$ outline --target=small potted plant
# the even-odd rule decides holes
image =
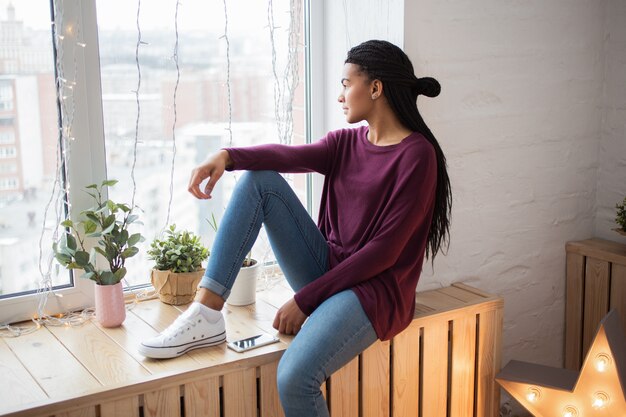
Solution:
[[[125,261],[138,253],[137,243],[144,240],[140,233],[129,234],[129,227],[134,223],[138,223],[138,217],[127,204],[116,203],[109,199],[104,200],[103,195],[104,188],[116,185],[117,180],[102,181],[100,186],[93,184],[87,186],[86,191],[93,199],[95,204],[92,208],[82,211],[77,221],[67,219],[59,224],[67,230],[53,246],[53,251],[58,262],[66,268],[84,270],[82,277],[95,281],[95,299],[96,319],[105,327],[117,327],[124,321],[126,314],[121,281],[126,274]],[[96,263],[97,254],[101,255],[108,261],[108,266],[102,270]],[[98,240],[90,249],[86,241],[89,237]]]
[[[262,271],[260,264],[257,260],[252,258],[251,250],[244,259],[240,270],[236,278],[228,298],[226,302],[231,305],[238,306],[242,306],[255,303],[256,299],[256,290],[257,282],[261,275]],[[217,233],[218,225],[212,213],[211,220],[206,219],[213,230]]]
[[[615,221],[621,227],[614,229],[614,230],[623,235],[626,236],[626,196],[621,204],[617,203],[616,206],[617,211]]]
[[[151,244],[151,248],[147,251],[150,259],[156,262],[151,274],[151,281],[162,302],[174,305],[186,304],[193,301],[200,281],[204,273],[201,263],[209,256],[209,250],[202,245],[199,237],[188,231],[176,231],[176,225],[172,224],[166,232],[163,239],[156,238]]]

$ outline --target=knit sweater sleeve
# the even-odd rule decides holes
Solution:
[[[362,247],[333,268],[298,291],[293,297],[303,313],[309,315],[324,301],[332,295],[368,280],[388,269],[393,267],[409,240],[417,230],[425,230],[427,234],[430,227],[422,227],[424,222],[429,221],[436,187],[437,165],[435,154],[431,147],[432,152],[423,152],[413,166],[403,170],[405,175],[398,179],[392,195],[387,204],[379,231]]]
[[[297,173],[316,172],[326,175],[329,171],[334,152],[331,143],[331,132],[315,143],[300,145],[266,144],[246,147],[232,147],[222,148],[228,152],[233,164],[228,170],[272,170],[285,173]]]

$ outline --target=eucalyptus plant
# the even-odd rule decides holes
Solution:
[[[622,204],[616,204],[617,213],[616,214],[616,220],[615,218],[616,223],[620,226],[623,231],[626,231],[626,197],[624,197]]]
[[[141,224],[138,220],[138,215],[133,214],[133,207],[123,203],[116,203],[109,199],[104,199],[103,194],[105,187],[113,187],[118,180],[105,180],[100,185],[94,184],[86,186],[86,192],[93,198],[95,205],[80,213],[80,220],[74,221],[67,219],[59,224],[67,229],[59,240],[53,244],[53,251],[58,262],[69,269],[79,269],[85,271],[81,277],[90,279],[101,285],[113,285],[119,283],[126,274],[125,261],[139,252],[136,244],[144,240],[140,233],[129,234],[129,226],[134,223]],[[108,262],[108,269],[98,269],[96,263],[97,254],[102,255]],[[85,242],[87,238],[97,238],[97,244],[89,249]]]
[[[149,259],[155,261],[155,269],[162,270],[170,270],[175,273],[179,273],[194,272],[201,269],[201,263],[209,256],[210,252],[201,242],[199,237],[188,231],[176,231],[176,225],[172,223],[166,231],[163,239],[155,238],[151,244],[151,247],[148,251]]]

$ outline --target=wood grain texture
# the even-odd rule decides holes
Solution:
[[[139,401],[138,397],[134,396],[133,397],[111,401],[103,402],[100,406],[100,417],[140,417],[139,408]]]
[[[277,374],[278,362],[260,366],[260,377],[259,381],[260,385],[260,417],[284,417],[284,413],[280,402],[277,384]]]
[[[95,406],[91,406],[82,409],[59,413],[54,417],[96,417],[96,408]]]
[[[5,342],[4,338],[0,338],[0,388],[0,404],[10,404],[17,406],[42,400],[49,398],[35,380]]]
[[[583,311],[584,289],[585,257],[577,253],[567,252],[566,257],[566,315],[565,338],[565,368],[575,370],[579,370],[582,364],[582,335]]]
[[[608,313],[609,299],[609,262],[597,259],[591,257],[587,257],[585,271],[584,310],[582,356],[585,357],[598,329],[599,324],[602,319]]]
[[[145,417],[181,417],[180,398],[180,390],[178,386],[150,392],[144,394],[143,415]]]
[[[626,245],[615,242],[597,238],[590,239],[574,242],[568,242],[566,245],[566,251],[572,253],[578,253],[578,254],[591,257],[608,262],[626,265]]]
[[[359,358],[357,357],[330,376],[330,391],[329,395],[330,399],[329,409],[331,417],[359,417]]]
[[[220,417],[219,378],[218,376],[208,378],[204,380],[185,384],[185,393],[184,397],[185,413],[185,417]]]
[[[476,407],[477,416],[494,417],[498,416],[499,401],[499,390],[494,377],[500,368],[500,353],[496,351],[500,344],[498,335],[501,331],[501,310],[492,310],[479,314],[478,333],[477,368]]]
[[[379,340],[366,349],[361,355],[361,396],[360,401],[362,417],[389,417],[390,407],[390,342]]]
[[[392,413],[393,417],[400,417],[416,415],[419,408],[419,395],[420,387],[419,383],[420,365],[419,361],[420,355],[420,327],[412,324],[407,329],[395,337],[392,343],[392,353],[393,383],[392,402],[393,406]]]
[[[626,336],[626,265],[615,264],[612,264],[611,277],[610,304],[609,310],[615,309],[618,312],[624,333]]]
[[[474,402],[475,349],[476,341],[476,322],[475,317],[465,315],[453,321],[452,336],[452,361],[451,365],[452,369],[451,375],[450,392],[451,399],[450,404],[450,417],[462,417],[471,416],[473,412]]]
[[[446,417],[447,411],[447,387],[448,365],[448,321],[439,319],[431,321],[423,328],[423,363],[421,364],[423,368],[423,378],[422,393],[423,403],[421,404],[423,415],[431,417]]]
[[[225,374],[223,378],[224,415],[228,417],[244,417],[257,415],[257,400],[256,377],[256,368],[253,368]]]

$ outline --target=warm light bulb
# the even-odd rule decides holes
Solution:
[[[602,353],[597,355],[595,361],[595,365],[596,369],[600,372],[603,372],[607,369],[611,362],[611,358],[606,354]]]
[[[603,392],[596,392],[593,397],[593,401],[592,406],[595,409],[600,409],[604,407],[608,402],[609,398],[607,394]]]
[[[571,406],[567,406],[563,411],[563,417],[578,417],[578,411],[575,407]]]
[[[534,387],[529,387],[528,390],[526,397],[528,401],[533,403],[537,401],[540,397],[540,392],[538,388]]]

